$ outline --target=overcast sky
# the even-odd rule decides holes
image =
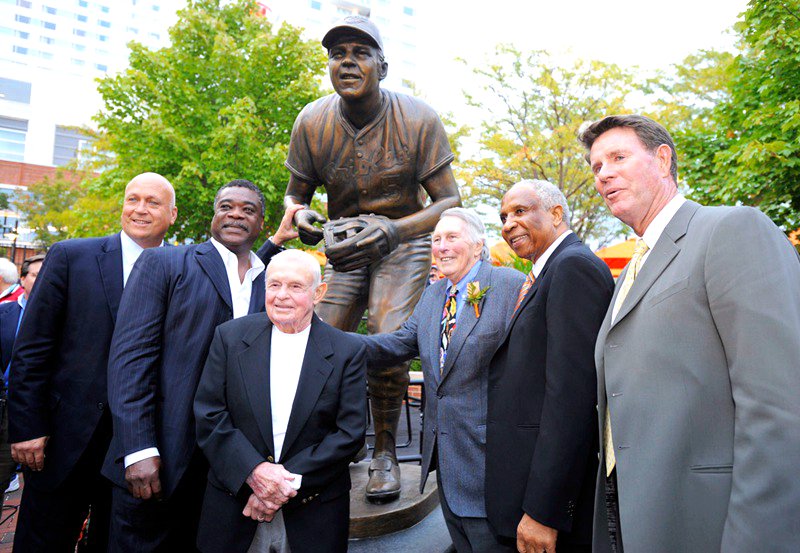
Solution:
[[[469,73],[452,60],[459,56],[473,63],[482,63],[498,43],[509,42],[523,49],[546,49],[555,54],[568,52],[577,57],[616,63],[628,67],[635,65],[647,70],[666,68],[699,49],[732,47],[735,37],[730,28],[746,8],[747,0],[671,0],[667,2],[654,2],[646,0],[466,0],[418,0],[420,72],[415,82],[426,98],[436,109],[458,112],[463,100],[460,90],[469,85]]]

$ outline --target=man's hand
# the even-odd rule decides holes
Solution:
[[[294,214],[305,207],[301,204],[292,204],[286,208],[278,229],[270,239],[277,246],[282,246],[285,242],[298,237],[298,232],[293,226]]]
[[[246,482],[259,500],[268,505],[281,506],[298,493],[290,486],[289,482],[294,480],[294,476],[281,465],[267,462],[263,462],[255,467],[249,476],[247,477]]]
[[[354,236],[326,248],[325,254],[337,272],[348,272],[367,266],[391,253],[399,245],[399,237],[396,224],[388,217],[373,215],[364,215],[357,218],[366,223],[365,227]]]
[[[554,529],[541,524],[526,514],[524,514],[517,528],[517,549],[519,553],[556,553],[556,542],[558,531]]]
[[[152,497],[156,498],[160,498],[161,494],[161,487],[159,475],[161,462],[160,457],[155,456],[134,463],[126,468],[125,473],[125,479],[128,485],[128,490],[135,498],[140,499],[147,500]]]
[[[44,452],[49,436],[44,436],[39,438],[11,444],[11,453],[13,460],[17,463],[22,464],[34,471],[42,471],[44,464]]]
[[[316,245],[323,237],[323,232],[321,228],[314,226],[314,223],[324,223],[328,220],[316,211],[306,208],[303,205],[303,208],[294,213],[294,221],[297,227],[300,239],[305,245]]]
[[[255,494],[251,494],[245,507],[242,513],[243,515],[259,522],[271,522],[275,514],[280,507],[280,506],[269,502],[265,503],[258,499]]]

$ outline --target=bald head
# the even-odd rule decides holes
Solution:
[[[143,248],[156,247],[162,244],[167,231],[177,218],[177,209],[175,205],[175,190],[168,180],[159,174],[148,172],[136,176],[126,186],[121,219],[122,229],[126,235]]]
[[[319,264],[316,258],[309,254],[301,250],[293,249],[289,249],[281,252],[272,257],[268,266],[266,274],[268,279],[271,272],[288,269],[303,273],[309,279],[309,283],[314,287],[318,286],[321,281],[321,272]]]

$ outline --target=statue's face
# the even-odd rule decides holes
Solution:
[[[331,82],[336,92],[345,100],[358,100],[379,93],[379,83],[386,75],[388,65],[380,60],[380,51],[369,43],[347,40],[336,44],[329,49],[328,56],[328,65]]]

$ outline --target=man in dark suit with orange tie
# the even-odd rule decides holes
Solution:
[[[517,254],[534,262],[531,273],[518,298],[516,310],[490,364],[487,415],[486,462],[486,506],[489,522],[502,541],[525,553],[588,553],[591,549],[594,484],[597,467],[596,382],[593,351],[596,337],[611,297],[613,282],[609,269],[568,229],[569,209],[562,191],[546,181],[521,181],[505,194],[501,206],[502,236]]]

